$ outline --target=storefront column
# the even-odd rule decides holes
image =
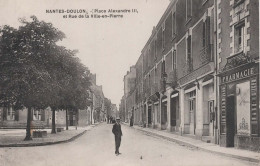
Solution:
[[[166,129],[167,131],[171,131],[171,93],[174,91],[172,90],[174,89],[171,88],[167,89],[167,123],[168,121]]]
[[[145,115],[145,119],[146,127],[148,127],[148,110],[149,106],[147,102],[146,101],[146,106]]]
[[[201,138],[203,133],[203,109],[206,109],[204,108],[203,107],[203,89],[202,82],[201,80],[197,82],[198,85],[196,87],[196,135],[195,133],[196,137],[197,138]]]
[[[184,134],[184,123],[185,125],[184,120],[184,114],[185,116],[184,111],[185,111],[184,108],[184,102],[185,104],[184,99],[184,94],[185,96],[184,90],[182,87],[179,91],[179,97],[180,101],[179,99],[180,105],[180,109],[179,107],[180,110],[181,118],[180,131],[181,135]]]

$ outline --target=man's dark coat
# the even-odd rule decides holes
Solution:
[[[115,136],[115,146],[116,144],[115,150],[116,148],[115,152],[116,154],[119,153],[119,149],[121,141],[122,132],[121,129],[121,125],[116,123],[113,125],[113,127],[112,131]]]

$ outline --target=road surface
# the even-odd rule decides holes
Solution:
[[[3,166],[80,166],[129,166],[152,166],[167,165],[171,166],[186,165],[193,165],[202,166],[206,165],[215,166],[240,166],[257,165],[257,164],[237,159],[230,158],[202,151],[183,146],[177,144],[163,139],[150,136],[127,126],[123,125],[122,126],[123,135],[120,149],[121,155],[117,156],[114,154],[115,148],[114,137],[111,131],[112,129],[112,124],[107,124],[103,123],[95,127],[74,141],[73,142],[53,145],[46,146],[30,147],[0,148],[0,165]]]

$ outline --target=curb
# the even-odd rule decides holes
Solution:
[[[20,144],[14,144],[0,145],[0,147],[28,147],[41,146],[52,145],[56,144],[67,143],[73,141],[87,132],[87,130],[84,130],[84,131],[76,135],[71,138],[64,140],[52,142],[48,142],[36,143]]]
[[[142,132],[147,133],[150,135],[153,135],[164,139],[169,141],[174,142],[182,146],[184,146],[188,147],[193,148],[207,152],[209,152],[215,154],[224,156],[238,159],[243,160],[250,161],[248,162],[260,163],[260,158],[258,159],[247,157],[237,155],[229,154],[221,152],[219,152],[207,149],[194,145],[193,144],[182,141],[172,138],[168,137],[155,133],[136,128],[132,128],[134,129]]]

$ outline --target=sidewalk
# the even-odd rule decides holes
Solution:
[[[23,138],[24,140],[26,134],[26,130],[24,129],[1,129],[0,132],[0,147],[22,147],[37,146],[41,146],[55,144],[68,142],[72,141],[82,135],[89,130],[95,126],[96,125],[89,125],[91,126],[83,127],[77,127],[77,131],[74,126],[69,127],[69,130],[65,130],[61,132],[57,132],[56,134],[51,134],[51,129],[45,129],[43,130],[47,131],[47,136],[42,138],[33,138],[33,140],[29,141],[24,141]]]
[[[189,147],[194,148],[212,153],[213,153],[239,159],[245,160],[257,163],[260,163],[260,153],[246,150],[244,150],[233,148],[220,147],[220,146],[215,144],[203,142],[204,141],[194,139],[192,138],[182,136],[172,133],[165,131],[158,130],[149,128],[145,128],[137,126],[133,126],[133,130],[134,129],[147,133],[145,134],[156,136],[170,141],[175,142],[180,145]],[[126,125],[130,126],[128,125],[130,124],[125,124]]]

